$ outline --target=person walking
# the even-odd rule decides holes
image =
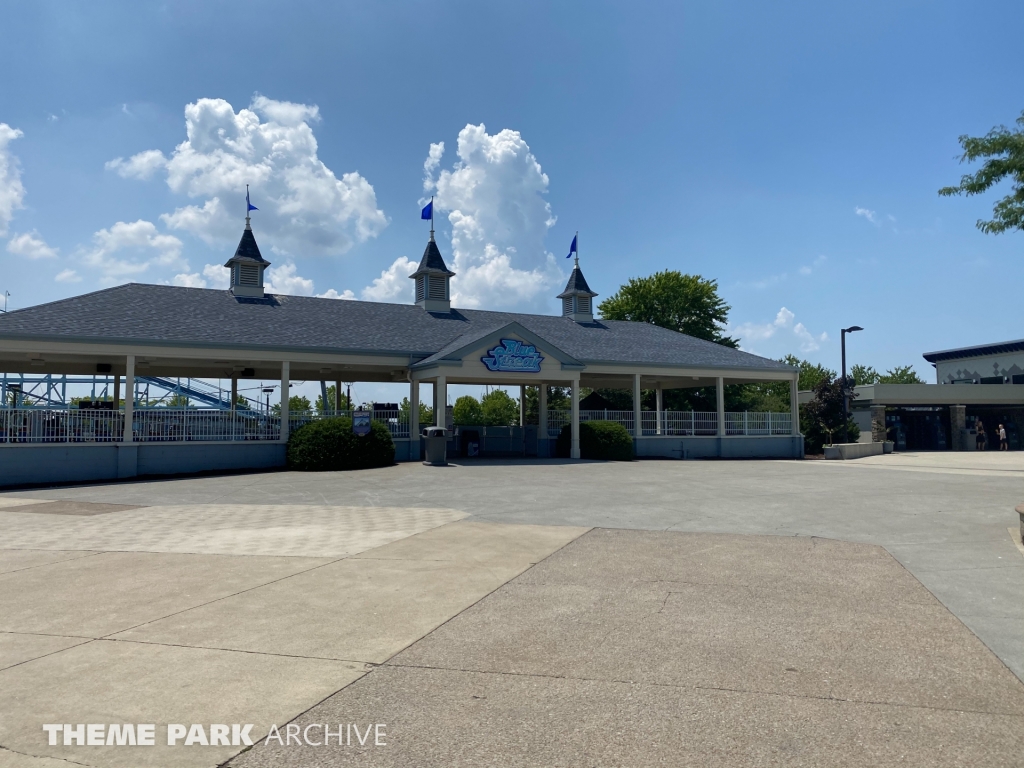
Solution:
[[[1003,424],[998,424],[999,451],[1004,451],[1008,450],[1007,434],[1005,428]]]
[[[982,420],[978,420],[976,424],[976,450],[981,451],[985,450],[986,437]]]

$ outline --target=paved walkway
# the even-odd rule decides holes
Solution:
[[[232,768],[303,768],[315,766],[742,766],[765,765],[850,766],[1019,766],[1024,738],[1024,685],[910,575],[880,547],[804,538],[593,530],[296,720],[298,726],[352,721],[353,713],[387,722],[387,747],[260,745],[231,763]]]
[[[285,765],[317,765],[358,758],[366,764],[536,765],[623,764],[642,741],[651,761],[744,764],[772,763],[883,764],[904,753],[911,765],[1003,764],[1024,749],[1018,682],[996,658],[1024,678],[1024,557],[1008,534],[1024,492],[1021,454],[920,454],[841,462],[482,462],[441,469],[410,465],[353,473],[284,473],[100,485],[0,493],[0,765],[48,768],[52,765],[213,766],[238,752],[232,747],[121,749],[46,747],[42,722],[222,722],[285,723],[323,700],[310,714],[401,724],[388,751],[276,755]],[[271,752],[254,749],[238,760],[270,765]]]

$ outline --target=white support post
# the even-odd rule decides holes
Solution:
[[[633,435],[634,439],[639,439],[643,434],[642,423],[641,400],[641,378],[640,374],[634,374],[633,379]]]
[[[135,355],[127,355],[126,360],[125,387],[125,409],[123,439],[123,443],[129,443],[133,442],[133,426],[134,404],[133,398],[135,382],[134,374],[135,360]]]
[[[717,433],[720,438],[726,436],[724,395],[724,377],[717,377],[716,382],[717,418]]]
[[[799,410],[798,385],[798,377],[795,376],[791,381],[790,393],[791,421],[791,435],[800,435]]]
[[[281,363],[281,397],[280,414],[281,420],[280,435],[280,439],[285,442],[289,439],[289,410],[290,388],[290,364],[287,360]]]
[[[545,440],[549,438],[548,429],[548,387],[546,383],[542,382],[539,387],[539,418],[538,439]]]
[[[662,424],[663,418],[662,414],[663,410],[663,390],[660,382],[658,382],[656,386],[656,418],[657,420],[656,431],[657,436],[662,434]]]
[[[519,427],[525,427],[526,403],[525,404],[526,390],[526,385],[520,385],[519,412]]]
[[[580,427],[579,410],[579,379],[576,378],[571,381],[571,445],[570,458],[575,459],[580,459],[580,446],[579,431]]]
[[[409,397],[410,405],[409,423],[410,445],[410,460],[417,461],[420,455],[419,448],[420,444],[419,409],[419,382],[415,380],[410,382],[410,393]]]
[[[435,426],[446,427],[446,412],[447,392],[446,377],[440,374],[435,381]]]

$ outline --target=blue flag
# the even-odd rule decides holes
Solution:
[[[577,237],[579,236],[574,236],[571,244],[569,253],[566,258],[571,258],[574,253],[577,253]]]
[[[433,200],[421,210],[421,219],[426,220],[433,220]]]
[[[247,187],[246,201],[247,203],[247,212],[254,210],[259,210],[257,207],[252,205],[250,201],[248,189]]]

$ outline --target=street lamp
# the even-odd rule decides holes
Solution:
[[[841,329],[842,376],[843,396],[843,407],[844,421],[843,423],[844,443],[848,442],[849,434],[848,430],[849,412],[849,403],[847,383],[845,338],[846,334],[864,330],[861,326],[852,326],[848,328]]]

